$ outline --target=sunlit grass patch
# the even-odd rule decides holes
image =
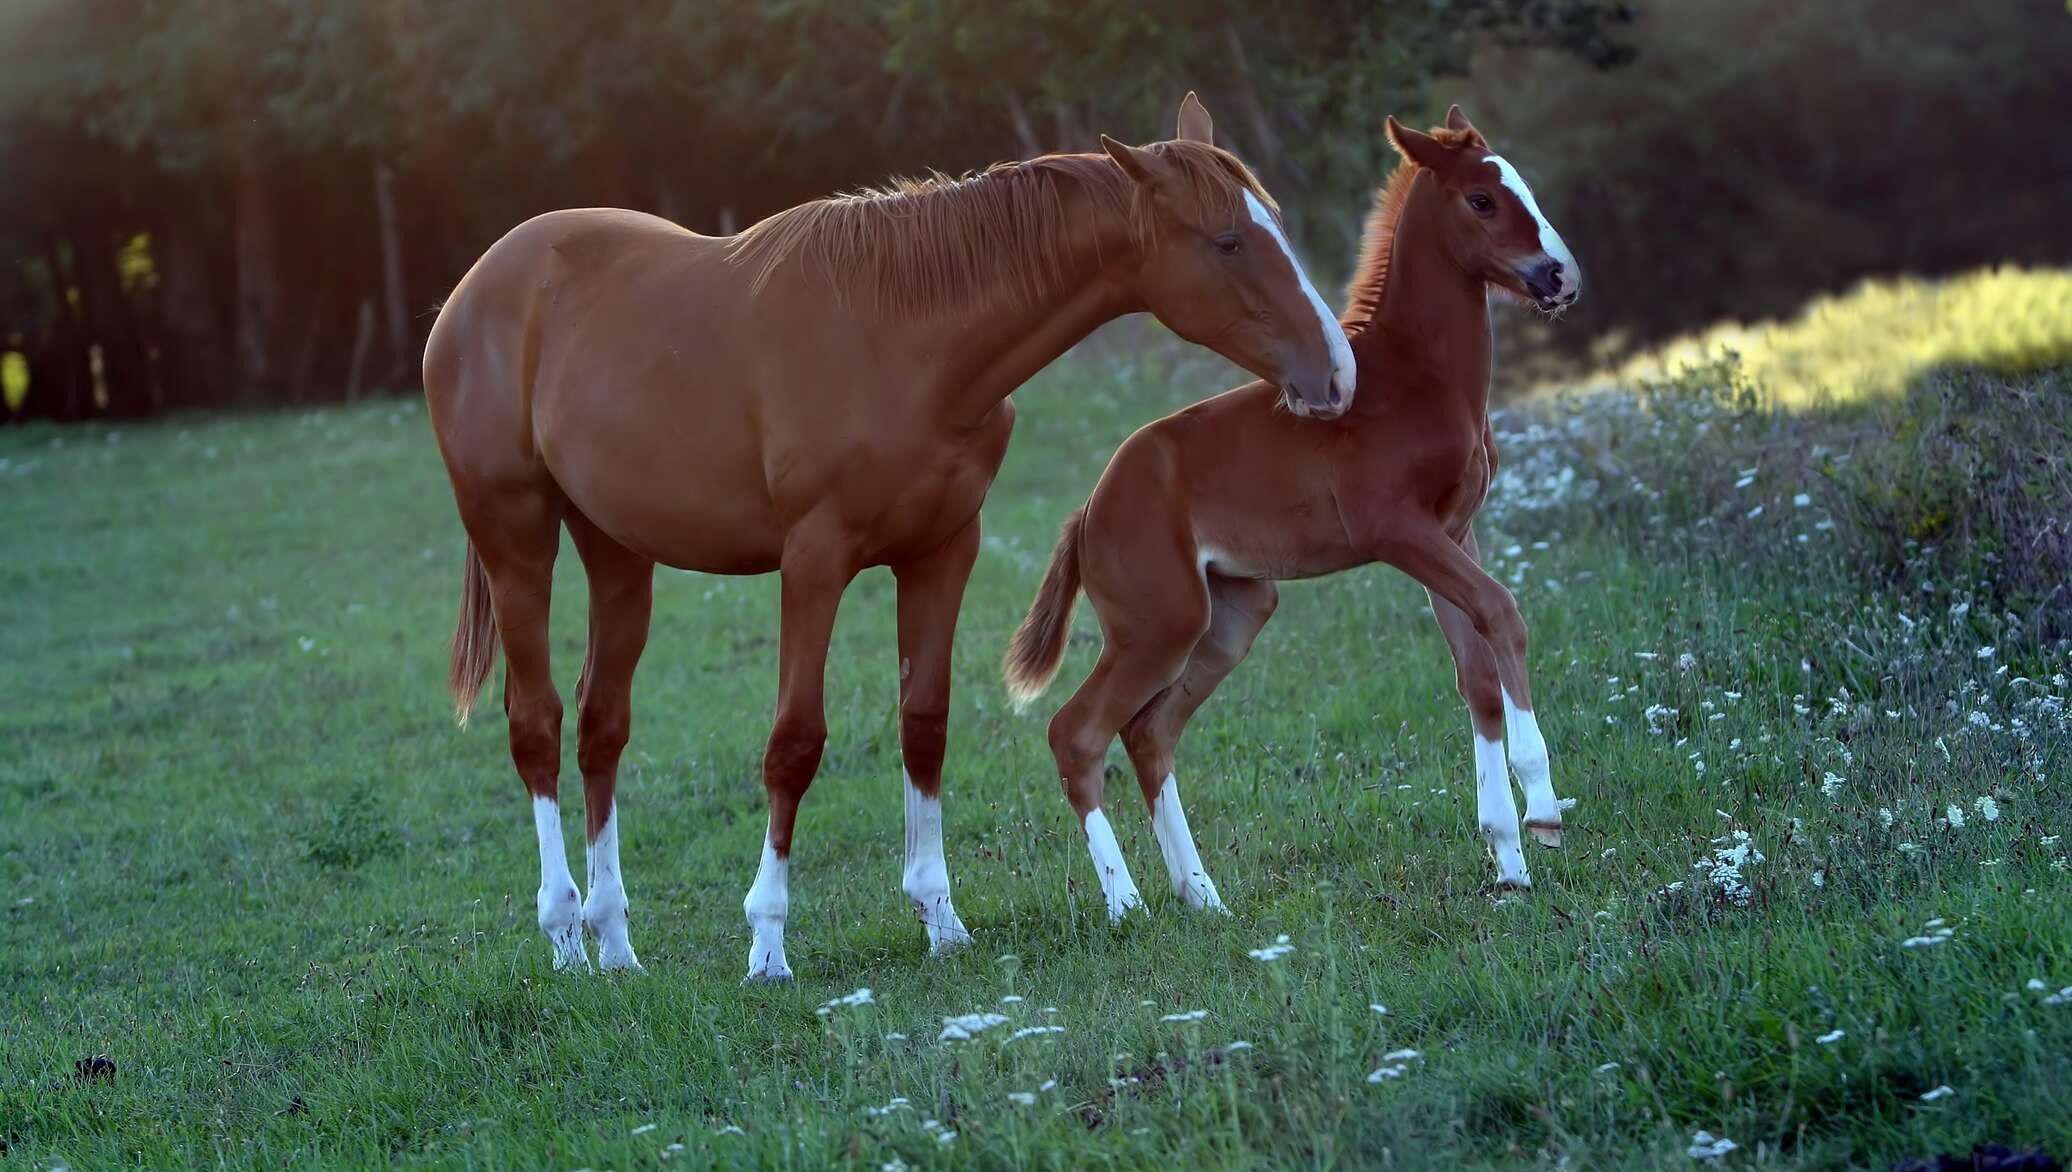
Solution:
[[[1923,373],[1942,367],[1966,366],[2011,376],[2072,362],[2072,270],[2005,267],[1984,270],[1940,282],[1913,278],[1866,282],[1845,294],[1820,298],[1790,322],[1724,323],[1627,361],[1611,377],[1621,384],[1668,377],[1736,355],[1749,382],[1780,405],[1796,407],[1822,402],[1843,402],[1894,395]]]

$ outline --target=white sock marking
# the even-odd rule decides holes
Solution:
[[[596,839],[588,843],[586,852],[588,896],[583,905],[583,925],[599,940],[598,967],[605,970],[641,968],[628,937],[628,899],[623,883],[619,857],[619,843],[615,800]]]
[[[792,977],[784,952],[784,929],[788,911],[788,857],[778,857],[766,834],[759,868],[742,906],[752,935],[747,978],[754,981],[787,981]]]
[[[1083,825],[1091,855],[1098,874],[1111,922],[1120,922],[1131,908],[1143,906],[1141,896],[1131,876],[1111,827],[1102,810],[1097,807],[1086,815]]]
[[[1475,737],[1478,819],[1481,832],[1490,845],[1498,867],[1500,884],[1530,887],[1531,881],[1521,849],[1519,816],[1506,767],[1504,748],[1500,740],[1484,737],[1478,732]]]
[[[942,842],[942,817],[939,797],[925,797],[913,783],[910,775],[904,775],[905,803],[905,849],[903,888],[927,934],[932,953],[970,942],[972,937],[953,908]]]
[[[1174,891],[1191,907],[1228,913],[1211,878],[1206,873],[1177,790],[1176,778],[1169,773],[1153,806],[1153,828],[1170,876]]]
[[[541,880],[537,895],[538,924],[554,951],[554,967],[558,970],[577,968],[588,970],[590,965],[581,934],[581,911],[580,898],[568,865],[558,806],[556,799],[535,795],[533,803],[540,860]]]
[[[1318,316],[1332,360],[1334,386],[1347,401],[1351,398],[1356,388],[1357,376],[1356,363],[1344,330],[1314,287],[1277,221],[1255,194],[1247,190],[1245,196],[1251,217],[1269,232],[1284,254]]]
[[[1579,290],[1581,279],[1580,269],[1560,236],[1541,211],[1531,190],[1512,164],[1501,156],[1490,154],[1485,160],[1499,169],[1502,185],[1511,191],[1537,222],[1541,250],[1562,265],[1560,283],[1562,296],[1570,295]]]
[[[1503,695],[1510,764],[1526,797],[1526,816],[1529,821],[1559,825],[1562,819],[1560,805],[1551,783],[1549,752],[1532,710],[1517,707],[1506,689]]]

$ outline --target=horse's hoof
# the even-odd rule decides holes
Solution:
[[[1524,823],[1525,828],[1535,841],[1544,847],[1557,849],[1562,846],[1563,836],[1562,822],[1528,821]]]
[[[761,985],[791,984],[794,980],[792,972],[786,965],[777,965],[750,972],[744,979],[744,984]]]
[[[931,941],[930,954],[937,956],[960,950],[974,943],[974,936],[960,924],[953,928],[944,929]]]
[[[1501,877],[1495,881],[1494,888],[1498,893],[1524,892],[1532,890],[1532,883],[1528,875],[1527,876]]]

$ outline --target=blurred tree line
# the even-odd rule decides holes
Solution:
[[[0,11],[0,387],[14,404],[0,418],[140,415],[168,407],[310,400],[411,383],[431,310],[487,244],[525,217],[555,207],[603,204],[649,209],[703,232],[725,233],[799,200],[933,167],[952,171],[1052,149],[1090,149],[1101,130],[1138,142],[1168,133],[1176,96],[1199,88],[1224,140],[1262,170],[1323,274],[1346,267],[1371,189],[1394,163],[1377,128],[1384,112],[1433,113],[1457,98],[1525,172],[1590,273],[1590,292],[1555,335],[1636,345],[1725,316],[1775,315],[1864,275],[2072,260],[2072,136],[2060,132],[2072,98],[2072,17],[2061,0],[1954,5],[1932,0],[1170,0],[607,0],[10,0]]]
[[[1547,46],[1586,68],[1620,63],[1623,4],[1584,0],[1319,0],[1271,5],[1225,0],[1078,3],[1062,0],[403,0],[11,0],[0,22],[0,341],[14,418],[137,415],[177,406],[305,400],[410,384],[433,307],[487,244],[525,217],[557,206],[612,205],[649,209],[700,231],[723,234],[803,199],[931,167],[956,170],[1052,149],[1091,149],[1101,130],[1138,142],[1167,134],[1177,96],[1197,87],[1219,117],[1219,134],[1262,170],[1295,211],[1332,210],[1304,225],[1312,241],[1345,252],[1386,148],[1376,128],[1382,112],[1426,105],[1425,83],[1493,45]]]

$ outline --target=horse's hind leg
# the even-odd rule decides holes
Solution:
[[[641,968],[628,936],[628,901],[619,860],[619,828],[615,799],[618,764],[629,735],[631,686],[638,661],[648,636],[652,601],[653,563],[611,540],[584,517],[571,511],[566,521],[588,576],[590,595],[588,650],[578,689],[578,762],[584,781],[587,828],[587,896],[582,909],[583,926],[598,940],[598,965],[604,970]]]
[[[1177,744],[1191,718],[1248,653],[1256,637],[1275,611],[1279,594],[1273,582],[1211,576],[1209,584],[1211,611],[1209,627],[1198,642],[1180,679],[1148,703],[1121,732],[1152,817],[1153,829],[1175,891],[1190,907],[1228,913],[1202,862],[1178,791],[1174,766]]]
[[[955,628],[965,587],[980,544],[980,524],[976,518],[933,555],[896,566],[901,709],[901,742],[905,766],[905,844],[902,887],[927,934],[932,953],[971,941],[951,899],[942,839],[941,778],[951,687],[951,659]]]
[[[552,945],[556,969],[590,968],[581,935],[579,894],[568,867],[558,804],[562,703],[552,681],[549,659],[548,616],[563,501],[551,484],[501,489],[493,498],[463,502],[463,519],[489,580],[491,600],[506,659],[504,698],[513,763],[532,798],[542,877],[537,898],[538,924]]]

